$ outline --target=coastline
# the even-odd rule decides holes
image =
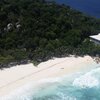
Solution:
[[[85,70],[93,68],[94,65],[97,64],[92,57],[88,56],[83,57],[79,57],[69,56],[71,57],[56,58],[49,60],[45,62],[40,63],[38,66],[34,66],[32,63],[25,65],[14,66],[14,67],[3,69],[5,70],[0,70],[0,96],[2,96],[7,95],[20,87],[21,87],[26,84],[32,81],[36,84],[36,82],[42,79],[50,78],[55,77],[60,77],[60,76],[69,74],[81,71],[85,71]]]

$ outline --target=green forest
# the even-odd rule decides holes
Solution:
[[[97,19],[86,15],[76,10],[75,10],[68,6],[63,5],[59,5],[54,2],[47,2],[44,0],[0,0],[0,68],[5,67],[4,63],[5,64],[9,64],[11,62],[20,62],[24,63],[24,61],[28,61],[29,60],[35,63],[47,60],[53,57],[59,57],[66,56],[70,55],[70,54],[83,56],[87,54],[93,56],[99,55],[100,57],[100,46],[93,43],[89,40],[89,36],[94,34],[98,34],[100,31],[100,19]]]

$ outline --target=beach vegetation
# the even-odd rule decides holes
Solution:
[[[68,6],[56,4],[55,2],[51,2],[43,0],[0,0],[0,66],[2,66],[2,64],[13,62],[18,62],[24,60],[30,60],[34,62],[41,62],[49,59],[53,57],[58,57],[67,56],[71,54],[78,55],[84,55],[88,54],[92,56],[99,55],[100,57],[100,46],[98,46],[93,43],[89,40],[89,36],[97,33],[100,32],[100,20],[86,15],[76,10],[75,10]]]

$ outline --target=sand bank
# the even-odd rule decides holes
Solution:
[[[59,58],[55,58],[51,60],[49,60],[45,62],[40,63],[38,66],[34,66],[33,64],[22,65],[16,66],[2,70],[0,70],[0,96],[6,95],[16,89],[32,81],[37,82],[37,81],[42,79],[54,77],[58,77],[62,75],[69,74],[80,71],[80,70],[83,71],[88,70],[86,69],[91,69],[91,66],[93,69],[93,66],[97,63],[89,56],[81,57],[77,57],[77,58],[73,56],[69,57]]]

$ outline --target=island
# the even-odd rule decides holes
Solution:
[[[100,31],[100,20],[83,14],[80,12],[71,8],[71,7],[63,5],[59,5],[54,2],[48,2],[44,0],[17,0],[19,1],[13,0],[1,0],[0,3],[0,10],[1,8],[0,15],[0,68],[8,67],[20,64],[23,64],[31,62],[37,64],[43,61],[45,61],[52,58],[53,57],[60,57],[67,56],[71,54],[74,55],[78,55],[82,56],[87,54],[91,56],[94,56],[99,55],[100,57],[100,46],[96,45],[92,42],[90,40],[89,36],[98,34]]]
[[[84,93],[90,91],[97,91],[89,94],[96,94],[99,88],[94,88],[99,85],[99,77],[98,79],[99,74],[98,73],[100,69],[100,41],[98,44],[94,36],[97,36],[100,31],[100,20],[90,16],[88,16],[77,10],[73,9],[69,6],[63,4],[61,5],[54,2],[42,0],[0,0],[0,100],[15,100],[13,97],[16,97],[16,100],[55,100],[59,100],[53,98],[54,97],[59,97],[60,100],[65,100],[65,99],[62,99],[67,94],[63,95],[62,93],[69,93],[71,95],[81,91]],[[30,99],[34,93],[30,94],[31,89],[35,92],[34,86],[36,89],[40,88],[40,95],[37,91],[37,96],[42,96],[37,99],[35,94],[34,99]],[[66,80],[63,82],[70,82],[63,85],[58,77],[62,78],[64,75],[67,76]],[[48,97],[48,94],[55,92],[53,91],[60,92],[52,97],[52,94]],[[66,100],[77,100],[72,98],[66,97],[67,99]],[[68,92],[63,92],[63,88],[65,88]],[[92,100],[91,95],[89,99]],[[59,89],[60,85],[62,90]],[[95,72],[98,74],[95,76]],[[10,94],[12,96],[6,96]],[[88,90],[89,91],[85,91],[85,89]],[[29,93],[28,98],[27,93]],[[61,99],[59,96],[61,95]],[[48,93],[47,95],[44,94]],[[46,99],[43,98],[47,97]],[[98,99],[93,98],[96,100]],[[20,91],[23,90],[23,92]],[[50,97],[52,98],[48,99]],[[100,40],[100,36],[99,39]],[[77,93],[76,96],[77,97]]]

